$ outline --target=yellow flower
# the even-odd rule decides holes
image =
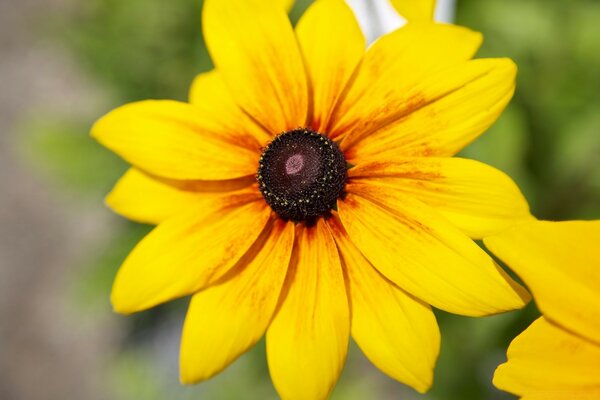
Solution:
[[[600,398],[600,249],[600,221],[579,221],[557,222],[536,221],[516,226],[500,234],[484,239],[486,246],[510,266],[529,287],[538,306],[543,315],[513,341],[508,350],[508,362],[498,367],[494,377],[494,384],[499,388],[516,394],[528,400],[591,400]]]
[[[390,0],[397,12],[408,21],[421,22],[427,22],[433,20],[436,2],[435,0]]]
[[[471,238],[480,238],[506,228],[517,220],[530,218],[527,204],[515,184],[500,171],[474,161],[451,157],[493,124],[514,93],[515,65],[508,59],[470,60],[480,45],[481,35],[464,28],[446,25],[407,26],[382,38],[368,49],[352,13],[342,0],[319,0],[310,7],[294,31],[284,11],[261,0],[206,0],[203,12],[204,35],[216,70],[198,76],[191,87],[190,104],[172,101],[144,101],[123,106],[105,116],[94,125],[92,135],[134,166],[118,183],[106,201],[117,212],[129,218],[159,225],[128,255],[116,278],[111,299],[116,312],[133,313],[182,296],[193,295],[183,330],[180,365],[182,382],[191,383],[211,378],[249,349],[265,334],[269,368],[276,389],[284,399],[324,399],[334,386],[345,362],[350,333],[368,358],[382,371],[424,393],[430,386],[441,339],[430,305],[457,314],[480,316],[521,308],[529,299],[524,289],[511,280]]]

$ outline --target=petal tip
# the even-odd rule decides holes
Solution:
[[[514,280],[505,270],[495,263],[496,268],[498,272],[501,277],[506,283],[508,285],[507,290],[510,291],[510,299],[507,298],[506,304],[502,309],[498,311],[499,313],[509,311],[520,309],[524,307],[531,301],[532,297],[526,288]]]
[[[110,301],[112,306],[113,312],[123,315],[129,315],[134,313],[135,309],[129,305],[124,301],[121,300],[115,293],[114,288],[111,294]]]
[[[90,136],[98,142],[102,144],[102,140],[101,129],[103,123],[108,114],[105,115],[101,117],[93,123],[90,129]]]
[[[187,368],[184,367],[183,362],[180,361],[180,365],[179,378],[180,384],[185,385],[192,385],[200,383],[203,380],[194,376],[194,374],[190,372]]]
[[[118,196],[117,192],[114,187],[105,197],[103,202],[105,206],[115,213],[120,214],[118,210]]]
[[[503,363],[498,366],[494,372],[492,380],[492,384],[497,388],[503,390],[507,390],[507,386],[505,383],[505,379],[504,372],[507,365],[507,363]]]
[[[422,394],[426,394],[430,389],[433,383],[433,380],[430,381],[417,384],[416,383],[412,386],[418,393]]]
[[[119,281],[119,277],[120,271],[119,271],[114,281],[110,297],[110,301],[112,308],[114,312],[123,315],[130,315],[139,311],[141,311],[147,308],[133,302],[132,301],[132,297],[130,293],[123,289]]]
[[[415,379],[411,382],[404,382],[411,385],[410,386],[420,394],[426,394],[431,388],[433,384],[434,380],[434,371],[435,363],[430,370],[425,373],[425,372],[419,374],[414,376]]]
[[[518,67],[514,60],[510,58],[506,57],[507,58],[502,58],[498,59],[499,62],[501,67],[507,70],[508,73],[515,76],[516,77],[518,71]]]

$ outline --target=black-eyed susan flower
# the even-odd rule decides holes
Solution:
[[[430,386],[441,339],[431,306],[462,315],[480,316],[521,308],[528,299],[525,290],[510,279],[474,241],[529,217],[528,207],[518,188],[504,173],[475,161],[451,157],[493,124],[514,93],[515,65],[508,59],[470,60],[481,43],[481,35],[457,26],[414,23],[381,38],[368,49],[353,15],[342,0],[320,0],[311,5],[294,30],[284,11],[263,0],[206,0],[203,12],[204,36],[216,70],[198,76],[191,88],[190,104],[172,101],[145,101],[122,106],[100,119],[93,128],[92,135],[133,165],[106,200],[115,211],[129,218],[159,225],[128,255],[116,278],[111,299],[116,312],[133,313],[182,296],[193,295],[184,326],[180,357],[181,380],[185,383],[199,382],[219,373],[265,335],[270,375],[279,394],[286,399],[320,399],[329,395],[344,365],[350,333],[367,357],[384,372],[424,393]]]
[[[527,400],[591,400],[600,398],[600,249],[600,221],[575,221],[559,222],[535,221],[516,226],[484,240],[486,245],[519,275],[530,289],[543,316],[535,321],[511,343],[507,353],[508,362],[499,366],[495,373],[494,384],[499,388],[516,394]]]

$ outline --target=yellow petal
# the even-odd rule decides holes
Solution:
[[[598,400],[600,397],[600,390],[595,388],[593,389],[585,389],[582,391],[573,391],[569,390],[565,392],[560,392],[548,393],[548,391],[542,391],[538,393],[535,393],[520,397],[520,400]]]
[[[273,6],[271,2],[260,0],[206,0],[204,4],[203,17],[203,29],[207,47],[215,64],[236,102],[251,116],[273,134],[297,128],[305,124],[308,110],[308,92],[305,68],[292,26],[284,10]]]
[[[449,156],[454,155],[492,125],[504,109],[512,97],[515,86],[516,66],[510,59],[480,59],[470,61],[458,66],[452,67],[429,77],[419,85],[408,89],[396,96],[397,103],[393,103],[396,108],[387,120],[377,117],[376,122],[364,128],[371,131],[371,135],[361,135],[363,139],[347,152],[349,163],[364,158],[378,157],[391,158],[398,156]],[[350,138],[345,146],[351,146]]]
[[[259,239],[248,253],[229,274],[232,278],[193,295],[183,328],[180,356],[181,382],[186,383],[195,383],[209,378],[221,371],[250,348],[262,337],[268,326],[278,301],[290,259],[294,240],[294,223],[276,220],[272,229],[265,231],[264,237]]]
[[[338,208],[342,222],[352,241],[378,270],[390,280],[416,297],[436,307],[453,313],[471,316],[482,316],[520,308],[529,300],[526,292],[506,275],[483,250],[465,235],[428,207],[412,198],[378,186],[350,184],[346,186],[349,193],[343,201],[338,201]]]
[[[369,48],[361,64],[351,87],[335,111],[329,132],[332,137],[337,137],[343,134],[350,136],[352,141],[361,136],[368,134],[389,120],[394,120],[427,99],[423,98],[427,93],[416,92],[414,88],[426,77],[449,66],[459,64],[471,58],[480,46],[482,38],[480,34],[458,26],[429,24],[409,24],[402,28],[382,37]]]
[[[432,384],[434,367],[439,353],[440,335],[435,317],[430,307],[407,294],[378,273],[351,242],[338,219],[334,217],[328,221],[334,236],[346,271],[351,299],[352,320],[351,329],[352,336],[367,358],[387,375],[414,388],[422,393],[426,392]]]
[[[352,11],[343,0],[321,0],[312,4],[299,21],[296,29],[298,38],[304,57],[312,90],[312,128],[323,133],[328,125],[330,116],[337,101],[341,95],[357,65],[361,59],[365,50],[366,42]]]
[[[543,391],[536,393],[531,394],[520,397],[520,400],[587,400],[598,400],[600,397],[600,391],[596,389],[585,389],[582,391],[572,391],[560,392],[548,393],[548,391]]]
[[[115,212],[129,219],[139,222],[153,224],[157,224],[191,207],[203,204],[214,204],[216,196],[226,196],[226,194],[217,192],[206,193],[184,190],[148,175],[132,167],[117,183],[105,200],[108,206]]]
[[[600,241],[600,220],[595,221],[577,221],[557,222],[539,221],[518,225],[495,236],[485,238],[484,243],[489,249],[519,275],[530,289],[542,313],[549,319],[566,328],[600,344],[600,252],[598,248]]]
[[[527,202],[512,179],[500,171],[477,161],[457,158],[438,158],[430,157],[410,158],[394,157],[393,161],[372,161],[359,164],[348,171],[349,178],[358,182],[373,182],[413,197],[431,206],[473,239],[496,233],[522,220],[532,219]]]
[[[436,1],[434,0],[391,0],[392,4],[399,14],[408,21],[423,21],[421,22],[433,21]]]
[[[209,285],[228,272],[246,252],[255,241],[263,229],[270,215],[270,210],[260,198],[255,188],[253,192],[246,191],[224,198],[219,197],[211,204],[192,208],[160,224],[134,248],[121,267],[114,282],[111,300],[115,311],[122,313],[130,313],[146,309],[175,298],[191,294]]]
[[[565,400],[586,399],[600,399],[600,346],[588,342],[556,326],[543,317],[537,320],[512,342],[507,352],[508,362],[499,366],[494,375],[494,385],[501,389],[532,399],[561,399]]]
[[[392,158],[396,156],[449,156],[455,154],[489,127],[496,120],[510,100],[514,91],[516,68],[513,62],[507,59],[481,59],[467,62],[457,67],[452,67],[429,77],[417,85],[403,89],[386,105],[381,105],[370,115],[364,115],[365,121],[361,123],[362,131],[353,129],[342,141],[341,145],[349,162],[356,162],[361,159],[377,157]]]
[[[281,398],[286,400],[295,399],[325,399],[332,390],[339,376],[346,358],[349,335],[349,311],[342,270],[336,247],[330,232],[321,218],[315,227],[300,227],[290,269],[279,310],[275,316],[267,332],[267,354],[270,373],[275,387]]]
[[[251,175],[229,180],[216,180],[212,181],[198,180],[181,180],[165,178],[151,175],[144,173],[152,178],[169,185],[176,189],[193,192],[204,193],[221,193],[230,192],[249,187],[256,184],[256,179],[254,175]]]
[[[296,0],[279,0],[283,5],[285,10],[289,11],[293,8],[295,1]]]
[[[212,115],[222,124],[222,131],[234,142],[239,140],[243,141],[246,136],[250,135],[256,139],[256,150],[259,151],[263,145],[271,139],[272,135],[268,132],[240,108],[235,101],[218,71],[213,70],[211,71],[197,75],[191,86],[189,95],[191,104]]]
[[[188,104],[174,101],[156,101],[150,100],[125,105],[112,111],[95,123],[92,129],[92,135],[102,144],[118,154],[131,164],[154,175],[170,178],[183,179],[224,180],[255,174],[259,156],[256,140],[250,136],[245,136],[247,142],[231,141],[223,131],[219,116],[214,116]]]

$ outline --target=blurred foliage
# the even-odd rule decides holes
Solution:
[[[462,155],[495,165],[510,174],[521,186],[537,217],[549,219],[599,218],[600,210],[600,74],[600,2],[592,0],[458,0],[457,22],[484,33],[486,40],[479,56],[513,58],[519,66],[518,89],[513,101],[499,121],[480,139],[463,151]],[[113,105],[146,98],[186,99],[188,86],[195,74],[210,69],[211,63],[201,37],[200,16],[201,2],[197,0],[166,2],[159,0],[89,0],[74,3],[68,13],[53,25],[52,31],[57,41],[67,46],[85,71],[112,96]],[[122,320],[127,333],[107,375],[116,399],[242,399],[267,399],[276,397],[269,379],[262,343],[213,380],[193,388],[178,385],[177,372],[178,341],[187,300],[181,300]],[[510,340],[536,316],[535,305],[523,311],[487,318],[471,319],[438,312],[443,341],[434,387],[424,397],[377,372],[352,345],[347,367],[332,399],[390,398],[448,400],[513,398],[491,387],[492,370],[504,359],[504,352]],[[97,204],[126,168],[124,163],[91,140],[87,134],[92,121],[84,117],[40,116],[25,125],[27,156],[56,185]],[[151,228],[123,221],[116,227],[111,239],[94,253],[76,280],[73,298],[87,314],[106,307],[112,279],[118,266],[133,246]],[[296,21],[310,1],[298,1],[291,14],[292,21]]]
[[[150,230],[149,226],[126,222],[124,222],[122,228],[112,234],[110,240],[102,247],[102,251],[98,254],[94,254],[86,266],[77,277],[72,295],[73,299],[79,307],[87,313],[92,314],[102,312],[107,304],[107,295],[111,291],[112,283],[119,266],[130,251]]]
[[[44,174],[46,178],[62,188],[96,202],[110,190],[115,178],[126,171],[127,165],[119,157],[99,146],[86,134],[89,127],[88,122],[50,116],[38,116],[27,121],[21,128],[28,140],[22,152],[28,161]]]
[[[597,111],[600,105],[600,24],[600,2],[592,0],[555,0],[551,1],[531,0],[461,0],[458,4],[458,23],[483,32],[486,39],[480,56],[505,56],[514,59],[519,67],[517,92],[509,110],[517,129],[521,128],[522,143],[518,153],[506,153],[502,157],[511,160],[512,166],[505,165],[519,184],[525,187],[535,215],[547,219],[597,218],[600,204],[600,162],[600,115]],[[498,155],[514,133],[502,120],[485,135],[496,139],[475,144],[485,146]],[[477,157],[478,147],[474,147],[469,155]]]
[[[175,3],[152,0],[131,0],[127,1],[111,0],[92,0],[76,5],[66,24],[60,24],[62,40],[69,46],[82,65],[102,83],[113,89],[115,96],[127,101],[150,98],[172,98],[186,100],[188,86],[195,74],[211,67],[211,63],[202,40],[200,24],[201,2],[188,0]]]

